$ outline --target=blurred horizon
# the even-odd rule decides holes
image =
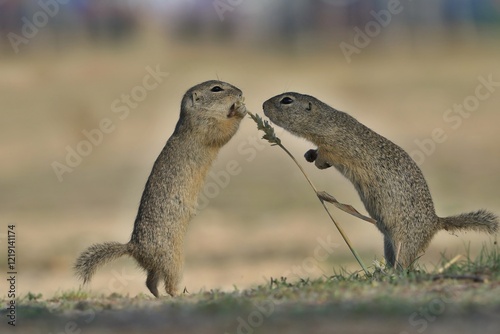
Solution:
[[[97,47],[105,46],[118,48],[152,30],[156,30],[164,39],[184,44],[208,43],[212,45],[236,45],[248,48],[263,47],[262,52],[281,50],[292,53],[306,52],[311,48],[327,49],[341,47],[342,42],[361,49],[370,44],[387,46],[404,41],[417,50],[419,43],[430,43],[435,49],[446,49],[462,43],[472,43],[479,38],[497,38],[500,25],[500,0],[430,0],[414,2],[409,0],[382,0],[374,1],[352,0],[257,0],[253,1],[199,0],[100,1],[96,0],[41,0],[37,1],[3,0],[0,4],[0,55],[9,56],[49,50],[61,52],[80,45]],[[362,45],[355,45],[356,37]]]

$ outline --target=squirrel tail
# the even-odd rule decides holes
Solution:
[[[488,211],[484,210],[478,210],[478,211],[467,213],[449,217],[440,218],[441,223],[444,229],[448,231],[471,230],[493,234],[497,232],[499,228],[499,222],[498,217],[494,214]]]
[[[123,244],[116,242],[107,242],[102,244],[95,244],[91,246],[80,255],[76,261],[74,268],[78,277],[83,280],[83,284],[89,282],[96,270],[102,265],[112,260],[120,257],[129,254],[129,248],[128,244]]]

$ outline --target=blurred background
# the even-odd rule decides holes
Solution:
[[[499,134],[495,126],[500,120],[500,0],[365,1],[361,0],[148,0],[42,0],[38,1],[0,0],[0,241],[5,256],[7,225],[17,225],[18,292],[41,292],[46,296],[80,286],[71,269],[77,255],[91,244],[106,241],[128,242],[142,191],[154,161],[176,125],[182,93],[199,82],[218,77],[243,89],[248,109],[261,114],[262,101],[288,90],[310,94],[349,114],[407,150],[418,161],[428,181],[439,216],[444,216],[484,208],[500,213]],[[287,276],[291,280],[329,276],[344,269],[360,269],[297,167],[281,150],[262,141],[254,123],[245,118],[238,133],[221,152],[200,200],[201,208],[188,231],[183,285],[190,291],[242,288],[263,283],[271,277]],[[318,171],[301,157],[312,145],[277,128],[278,134],[319,188],[366,213],[352,185],[333,169]],[[146,293],[144,274],[126,257],[98,271],[90,288],[101,293]],[[492,246],[496,238],[472,232],[453,235],[440,231],[419,263],[432,270],[444,253],[450,258],[458,254],[476,255],[483,245]],[[383,259],[382,236],[374,226],[330,208],[367,264]],[[240,172],[227,178],[227,163],[236,161]],[[317,249],[325,249],[329,256],[317,258]],[[0,257],[0,266],[5,269],[6,256]]]

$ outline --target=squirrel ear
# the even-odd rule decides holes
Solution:
[[[312,103],[310,102],[308,102],[308,107],[306,109],[307,111],[311,111],[312,109]]]
[[[193,105],[198,104],[198,103],[200,100],[200,98],[197,92],[195,90],[192,94],[192,103]]]

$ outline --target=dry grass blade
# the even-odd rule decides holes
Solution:
[[[355,208],[348,204],[344,204],[339,202],[331,195],[324,191],[317,192],[317,196],[322,200],[332,204],[341,210],[354,216],[361,219],[371,223],[375,225],[377,221],[370,217],[365,216],[358,212]]]
[[[453,264],[457,262],[462,256],[463,255],[459,254],[454,257],[454,258],[449,261],[442,267],[438,270],[439,275],[440,274],[442,273]]]
[[[262,130],[266,134],[262,137],[274,146],[278,146],[286,152],[288,156],[292,159],[301,171],[312,188],[318,197],[323,207],[343,238],[353,255],[356,259],[367,276],[369,275],[368,271],[357,252],[352,246],[350,241],[340,225],[336,222],[325,204],[323,199],[320,196],[320,194],[314,185],[301,166],[295,158],[282,144],[280,139],[276,135],[273,127],[268,122],[264,120],[258,115],[248,112],[250,116],[257,124],[258,130]],[[349,211],[345,211],[359,218],[361,218]],[[357,211],[353,207],[349,205],[356,213]],[[322,192],[323,195],[328,193]],[[330,197],[334,199],[332,195]]]

